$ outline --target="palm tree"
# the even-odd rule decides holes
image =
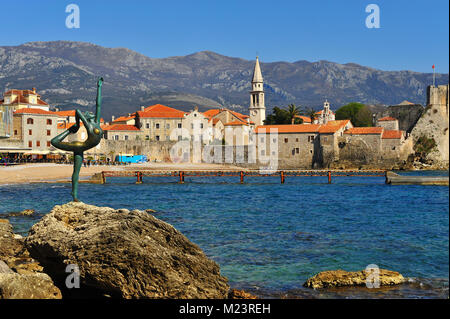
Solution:
[[[311,120],[311,124],[313,124],[315,119],[316,119],[317,115],[316,116],[316,112],[313,108],[309,108],[305,113],[306,116],[310,117]]]
[[[290,104],[288,107],[288,111],[289,117],[291,121],[291,124],[295,124],[294,123],[296,116],[300,115],[301,111],[300,108],[296,107],[294,104]]]

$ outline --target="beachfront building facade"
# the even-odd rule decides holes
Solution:
[[[12,138],[21,141],[24,147],[41,151],[53,149],[51,145],[50,141],[58,132],[57,125],[58,115],[53,112],[40,109],[30,108],[22,108],[15,111],[13,117],[13,134]]]
[[[382,117],[376,121],[376,126],[381,127],[383,127],[388,130],[399,130],[399,124],[397,119],[392,117]]]
[[[329,157],[334,160],[338,153],[338,137],[343,135],[344,131],[353,127],[349,119],[340,121],[330,121],[326,124],[302,124],[280,125],[266,125],[258,126],[255,131],[255,138],[258,156],[278,156],[278,160],[285,167],[292,167],[313,168],[314,166],[321,165],[323,157]]]
[[[0,102],[0,105],[5,105],[11,107],[13,111],[18,110],[23,108],[27,108],[40,109],[45,111],[49,111],[49,104],[42,100],[40,95],[37,93],[35,87],[30,90],[19,90],[15,89],[9,90],[3,94],[3,98]]]
[[[142,107],[141,110],[136,112],[135,120],[136,126],[141,132],[145,140],[158,141],[178,141],[178,135],[171,135],[172,130],[183,128],[183,122],[186,112],[182,111],[166,106],[159,104],[158,104],[147,107]]]

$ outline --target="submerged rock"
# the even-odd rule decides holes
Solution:
[[[227,298],[229,288],[226,278],[220,275],[219,266],[207,257],[199,247],[191,242],[172,226],[147,213],[136,210],[130,211],[125,209],[117,210],[107,207],[99,207],[77,202],[72,202],[61,206],[57,205],[35,225],[31,229],[25,243],[32,256],[42,264],[46,273],[52,277],[63,292],[63,296],[106,296],[128,298]],[[67,276],[66,265],[74,264],[78,266],[80,278],[80,289],[65,289],[65,281]]]
[[[35,210],[31,209],[25,209],[25,210],[18,212],[12,212],[7,214],[6,217],[10,217],[25,216],[31,217],[32,216],[35,214]]]
[[[233,289],[229,291],[228,298],[231,299],[257,299],[259,298],[243,290]]]
[[[334,270],[328,271],[321,272],[310,278],[303,285],[307,287],[316,289],[333,287],[352,286],[366,286],[366,281],[371,273],[364,270],[363,271],[349,272],[342,270]],[[404,283],[406,280],[400,273],[393,271],[383,269],[379,269],[379,283],[381,286],[386,285],[394,285]]]

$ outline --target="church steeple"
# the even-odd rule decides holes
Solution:
[[[251,80],[252,90],[250,93],[250,105],[249,109],[250,113],[250,121],[254,122],[256,126],[265,124],[263,122],[265,119],[265,104],[264,99],[263,80],[258,57],[256,57],[256,61],[253,73],[252,82]]]

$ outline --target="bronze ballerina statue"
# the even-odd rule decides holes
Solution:
[[[102,76],[97,83],[96,113],[95,115],[90,112],[83,113],[77,109],[75,115],[76,123],[68,129],[51,140],[51,144],[56,148],[67,151],[72,151],[74,154],[74,168],[72,176],[72,193],[73,201],[78,202],[78,186],[79,174],[83,161],[83,152],[96,146],[99,144],[102,137],[103,132],[100,126],[101,96],[101,91],[103,80]],[[86,129],[88,137],[85,141],[63,142],[63,141],[68,135],[77,133],[80,128],[80,119]]]

